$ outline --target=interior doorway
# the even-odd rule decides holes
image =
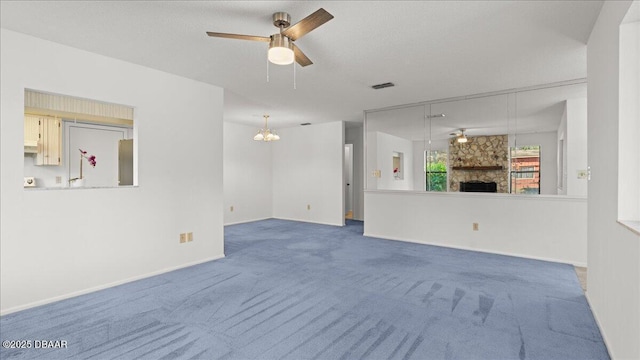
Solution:
[[[344,201],[345,207],[344,211],[345,215],[345,219],[353,219],[353,205],[354,201],[353,196],[354,196],[353,191],[353,144],[345,144],[344,153],[344,169],[345,197]]]

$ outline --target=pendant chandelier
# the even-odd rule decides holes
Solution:
[[[264,128],[260,129],[260,131],[255,135],[253,139],[256,141],[263,141],[267,142],[280,140],[280,136],[275,133],[275,129],[273,132],[268,127],[268,121],[269,115],[264,115],[265,123]]]

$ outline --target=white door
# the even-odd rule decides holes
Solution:
[[[345,144],[344,155],[345,157],[344,162],[345,188],[345,215],[353,216],[353,144]]]

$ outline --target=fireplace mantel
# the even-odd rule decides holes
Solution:
[[[488,171],[499,170],[503,170],[503,166],[454,166],[453,165],[452,170],[473,171]]]

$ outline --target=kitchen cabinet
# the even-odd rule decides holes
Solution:
[[[39,120],[38,116],[29,115],[25,115],[24,120],[24,152],[26,153],[33,154],[37,153],[38,142],[39,136]]]
[[[35,151],[36,155],[35,161],[35,165],[61,165],[62,152],[61,148],[62,142],[62,136],[61,119],[49,116],[25,114],[25,152],[33,152],[33,141],[36,141]],[[37,136],[35,135],[36,123],[37,121]]]

